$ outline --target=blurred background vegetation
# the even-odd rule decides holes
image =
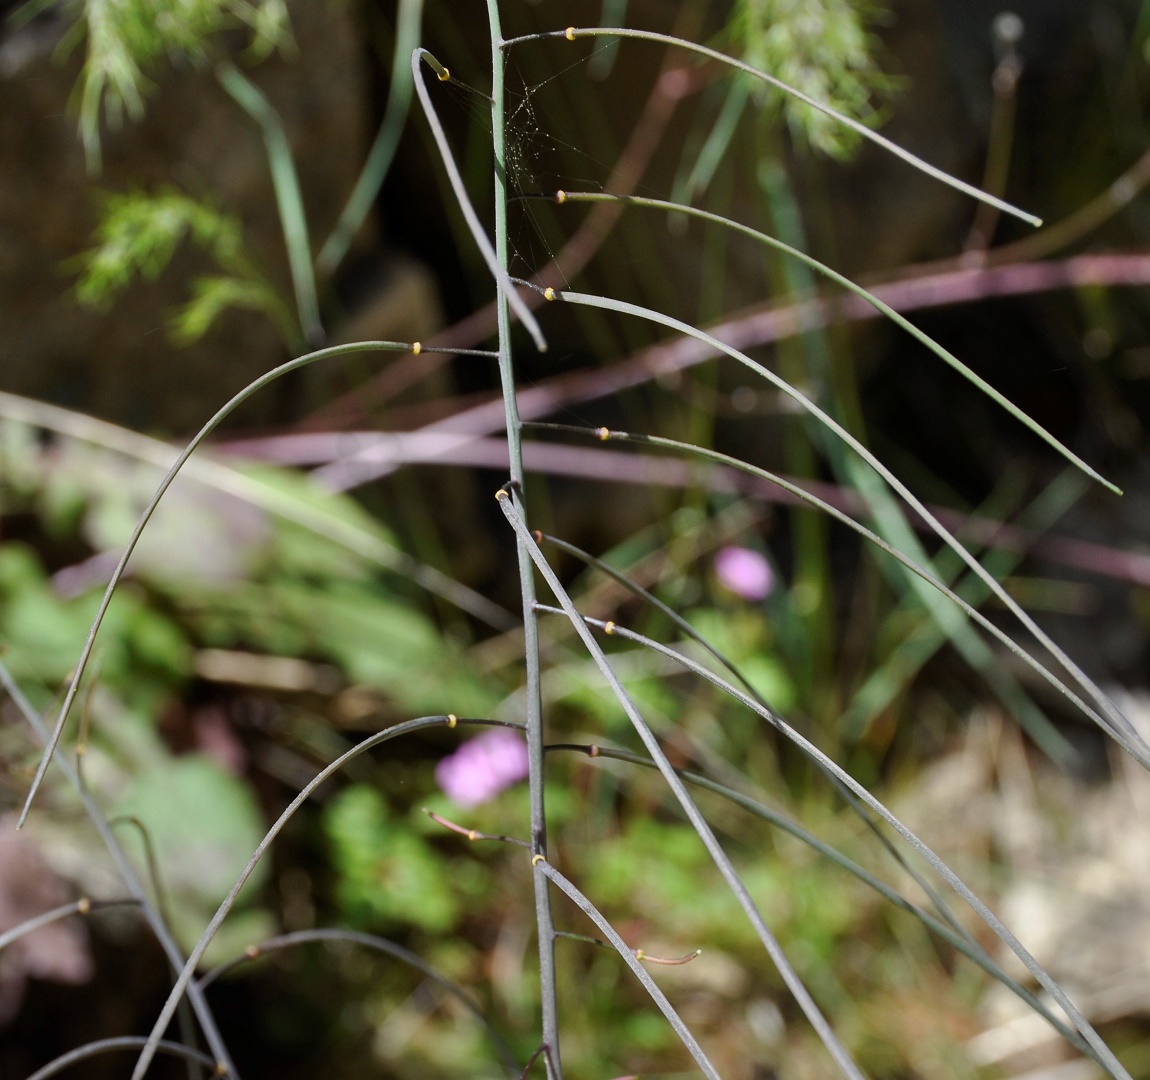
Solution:
[[[952,522],[1058,641],[1138,719],[1146,713],[1150,261],[1146,204],[1150,7],[1139,0],[944,0],[768,0],[545,4],[506,0],[504,33],[622,23],[710,42],[837,106],[932,162],[1046,219],[1040,232],[991,213],[804,111],[672,50],[631,42],[527,44],[512,52],[513,273],[642,302],[703,326],[722,325],[858,435]],[[0,629],[4,661],[38,708],[57,703],[116,557],[178,444],[244,384],[311,345],[371,338],[485,348],[492,334],[491,281],[452,200],[422,118],[404,124],[386,180],[344,254],[331,237],[379,126],[397,106],[392,57],[419,4],[197,4],[135,46],[136,82],[92,81],[98,4],[11,5],[0,38]],[[122,820],[123,843],[143,860],[146,832],[174,930],[187,948],[275,815],[324,763],[381,726],[427,712],[520,719],[523,669],[513,546],[491,494],[503,482],[496,369],[488,358],[421,353],[343,357],[284,379],[236,412],[168,494],[112,607],[79,708],[87,785]],[[922,598],[838,526],[730,473],[542,437],[530,454],[532,525],[592,552],[678,610],[802,731],[890,803],[953,863],[1075,992],[1136,1076],[1150,1076],[1146,781],[1011,660],[933,619]],[[518,848],[468,843],[420,813],[425,806],[472,829],[523,836],[529,818],[523,785],[475,808],[454,805],[434,775],[460,738],[439,730],[394,744],[326,786],[284,836],[207,958],[218,964],[271,934],[337,925],[389,936],[476,995],[522,1061],[535,1049],[538,996],[529,867]],[[863,1069],[875,1077],[1093,1077],[988,978],[856,880],[727,802],[700,796],[775,931]],[[547,763],[552,860],[607,912],[628,942],[658,956],[703,955],[655,973],[728,1077],[821,1077],[830,1065],[655,775],[626,763],[556,752]],[[242,965],[209,992],[245,1077],[503,1075],[482,1025],[419,972],[347,944],[303,946]],[[899,528],[856,471],[774,392],[716,361],[657,373],[659,330],[601,312],[545,310],[550,352],[516,358],[533,418],[642,431],[703,443],[802,480],[836,505]],[[114,910],[0,957],[0,1075],[19,1077],[84,1039],[147,1030],[167,988],[164,960],[135,915]],[[617,668],[674,757],[785,813],[914,897],[916,887],[811,767],[709,687],[620,644]],[[871,286],[1123,488],[1121,501],[1065,472],[1061,461],[898,329],[832,302],[796,327],[795,307],[823,296],[811,273],[709,225],[528,198],[561,188],[672,197],[747,221]],[[574,1078],[689,1073],[684,1051],[612,953],[577,939],[559,941],[565,1064]],[[62,895],[120,895],[73,793],[53,782],[18,843],[0,846],[0,932]],[[463,84],[434,87],[475,204],[490,206],[489,47],[483,5],[426,0],[419,38]],[[561,621],[544,620],[547,728],[554,742],[640,747]],[[584,611],[678,641],[679,629],[595,568],[548,546]],[[18,808],[40,749],[7,704],[0,734],[0,810]],[[295,163],[314,283],[301,282],[267,149]],[[774,583],[752,600],[718,572],[716,552],[737,545],[764,557]],[[123,1075],[111,1057],[72,1070],[91,1079]],[[588,934],[581,915],[558,903],[559,926]]]

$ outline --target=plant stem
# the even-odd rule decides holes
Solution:
[[[144,1080],[159,1045],[161,1037],[170,1023],[179,1002],[184,995],[201,994],[193,978],[207,949],[235,904],[239,894],[270,846],[293,816],[314,792],[348,763],[367,751],[398,737],[433,726],[445,726],[452,729],[459,725],[509,726],[500,722],[477,718],[461,718],[448,714],[421,717],[401,722],[370,736],[346,751],[318,772],[312,780],[300,790],[265,834],[225,898],[221,903],[185,962],[152,1029],[151,1033],[143,1044],[131,1080]],[[218,1076],[231,1078],[235,1072],[231,1070],[220,1070]]]
[[[547,840],[544,792],[545,743],[543,729],[538,624],[533,559],[522,543],[516,542],[524,620],[524,642],[527,683],[526,687],[532,855],[547,856]],[[535,860],[533,876],[539,953],[543,1045],[549,1080],[562,1079],[554,954],[555,933],[551,909],[549,880]],[[493,133],[496,255],[502,275],[507,275],[509,265],[505,147],[504,50],[497,0],[487,0],[492,51],[492,129]],[[508,441],[512,498],[518,502],[524,498],[521,429],[511,351],[511,322],[507,291],[501,287],[497,293],[497,314],[499,366]],[[526,508],[520,504],[519,511],[526,518]]]

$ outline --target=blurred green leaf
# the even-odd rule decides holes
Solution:
[[[232,308],[263,313],[280,323],[281,333],[291,333],[282,301],[264,279],[248,279],[227,275],[215,275],[198,277],[193,286],[192,298],[174,316],[172,326],[173,339],[177,345],[190,345],[201,339],[225,311]]]
[[[704,639],[736,666],[773,708],[784,713],[794,708],[798,700],[798,691],[780,657],[775,653],[773,639],[768,622],[762,611],[746,605],[738,605],[724,611],[711,608],[696,609],[689,613],[688,620]],[[699,658],[713,666],[713,660],[700,651]]]
[[[413,830],[391,818],[382,795],[374,789],[361,784],[344,789],[324,810],[324,827],[331,845],[332,858],[338,874],[337,895],[344,914],[353,925],[363,928],[401,923],[440,933],[452,930],[459,917],[459,904],[454,884],[448,879],[447,862]]]
[[[630,819],[619,834],[596,845],[594,858],[586,861],[587,891],[612,909],[612,918],[641,917],[659,933],[673,935],[697,948],[713,945],[733,951],[754,950],[755,935],[730,893],[720,887],[710,859],[692,827],[643,816]],[[833,867],[815,858],[781,858],[768,848],[740,861],[740,873],[758,907],[785,947],[795,950],[812,972],[821,967],[834,970],[837,949],[866,910],[858,904],[852,883]],[[714,874],[714,887],[706,886]]]
[[[224,592],[187,601],[194,621],[209,644],[221,647],[247,647],[283,655],[319,657],[338,664],[350,680],[382,691],[414,714],[455,711],[461,714],[481,714],[493,707],[497,698],[472,671],[457,646],[443,636],[427,616],[391,595],[376,581],[315,580],[278,577],[263,582],[237,582]]]
[[[176,934],[186,949],[193,945],[264,836],[265,827],[251,786],[205,757],[190,755],[156,762],[138,775],[117,807],[118,814],[135,816],[144,825],[157,861],[160,881]],[[268,873],[267,863],[259,863],[240,896],[239,908],[249,907],[246,922],[233,926],[235,940],[217,938],[212,955],[219,959],[229,958],[247,944],[270,932],[270,917],[250,910]]]
[[[80,276],[76,289],[80,303],[103,310],[137,277],[152,281],[166,268],[179,245],[187,238],[223,261],[234,261],[241,245],[241,228],[237,218],[223,213],[209,203],[196,200],[170,186],[154,194],[137,191],[120,194],[106,193],[101,199],[99,224],[95,233],[96,245],[77,260]]]
[[[51,586],[36,555],[22,544],[10,543],[0,547],[0,641],[6,648],[6,661],[17,678],[26,677],[34,683],[57,684],[67,679],[90,627],[100,596],[95,590],[75,599],[62,598]],[[127,586],[119,591],[110,608],[97,647],[100,680],[128,700],[140,702],[165,692],[187,675],[192,663],[187,639],[172,620],[150,606],[138,592]]]

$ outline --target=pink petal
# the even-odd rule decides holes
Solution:
[[[440,761],[436,768],[436,781],[445,794],[460,806],[471,807],[481,804],[528,775],[529,768],[526,745],[522,737],[514,731],[498,728],[484,733],[466,742],[454,753]]]
[[[756,551],[744,547],[728,546],[723,548],[715,556],[714,567],[717,578],[724,587],[744,599],[751,601],[760,601],[771,593],[774,583],[774,575],[769,563],[763,555]]]

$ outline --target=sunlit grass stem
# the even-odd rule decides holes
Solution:
[[[354,187],[333,230],[321,249],[317,259],[317,268],[328,278],[338,268],[360,228],[372,210],[393,160],[409,114],[413,87],[407,59],[418,46],[423,0],[399,0],[396,19],[395,43],[387,102],[379,129]]]
[[[217,78],[223,87],[260,127],[264,139],[290,266],[303,345],[314,348],[323,344],[325,334],[320,318],[318,296],[303,199],[289,141],[279,115],[256,86],[231,62],[223,62],[216,69]]]

